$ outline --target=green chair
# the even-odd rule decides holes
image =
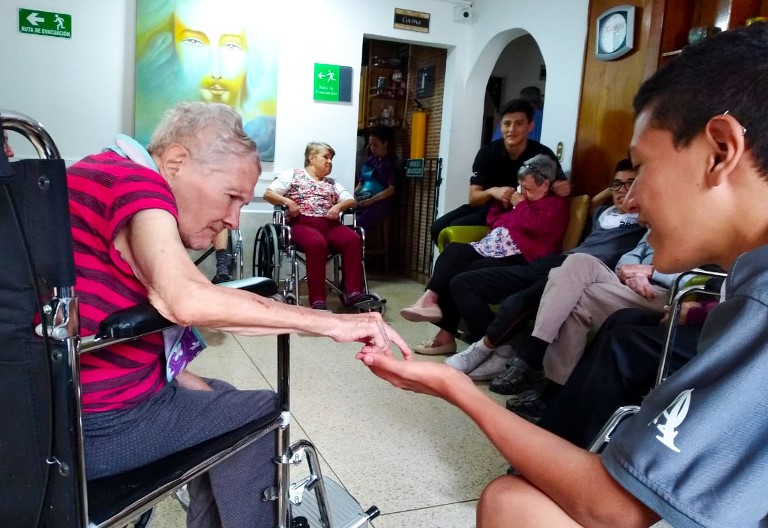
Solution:
[[[590,203],[590,199],[588,195],[581,195],[570,198],[570,214],[569,223],[564,236],[562,250],[566,251],[578,245],[580,241],[589,215]],[[442,252],[445,246],[450,242],[465,243],[481,240],[488,232],[487,226],[450,226],[443,229],[439,234],[437,244],[439,251]]]

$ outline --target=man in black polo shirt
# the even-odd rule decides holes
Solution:
[[[516,99],[505,104],[501,110],[501,126],[502,138],[491,142],[478,151],[473,164],[473,173],[470,179],[469,202],[435,220],[431,229],[432,240],[436,243],[439,233],[446,227],[454,225],[472,225],[485,226],[487,212],[494,200],[506,201],[514,193],[518,184],[517,173],[523,163],[538,154],[545,154],[557,160],[553,152],[547,147],[527,137],[534,126],[533,118],[534,108],[528,101]],[[568,196],[571,191],[571,184],[567,181],[558,161],[558,180],[554,185],[554,191],[561,196]]]

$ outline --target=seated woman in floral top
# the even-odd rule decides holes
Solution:
[[[450,243],[437,259],[432,276],[423,295],[411,306],[400,311],[406,320],[438,323],[439,327],[455,336],[458,330],[460,315],[454,301],[451,297],[449,285],[452,278],[462,272],[486,267],[524,265],[535,259],[561,251],[563,237],[568,224],[570,211],[567,199],[552,193],[552,183],[556,178],[557,164],[553,159],[545,155],[537,155],[523,164],[518,174],[521,191],[510,193],[505,199],[494,204],[487,214],[487,224],[490,230],[482,240],[468,244]]]
[[[362,265],[362,240],[355,231],[339,222],[342,211],[355,206],[356,202],[352,195],[340,184],[328,176],[332,170],[332,160],[336,152],[329,144],[318,142],[309,142],[305,150],[305,164],[303,169],[295,169],[284,172],[271,183],[264,195],[264,199],[274,205],[287,206],[287,222],[291,227],[292,241],[305,253],[309,301],[312,308],[327,310],[325,281],[326,273],[326,260],[330,249],[339,252],[342,256],[343,273],[345,285],[345,305],[352,305],[369,298],[364,289]]]

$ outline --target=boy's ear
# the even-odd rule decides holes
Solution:
[[[709,165],[709,174],[718,181],[732,172],[741,160],[745,150],[745,135],[746,131],[734,117],[726,113],[711,118],[705,127],[705,134],[711,149],[711,155]]]

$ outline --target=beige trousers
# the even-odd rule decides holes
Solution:
[[[551,270],[539,307],[533,332],[533,336],[550,343],[544,358],[544,368],[547,378],[560,384],[564,384],[582,356],[587,342],[587,337],[590,329],[600,327],[611,314],[623,308],[641,308],[661,312],[668,299],[668,290],[653,284],[655,297],[649,301],[621,282],[615,273],[598,259],[588,254],[575,253],[568,256],[562,266]]]

